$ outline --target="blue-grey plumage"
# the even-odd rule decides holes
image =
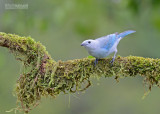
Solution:
[[[120,40],[127,35],[131,34],[132,33],[136,32],[137,31],[130,30],[120,33],[116,33],[101,37],[94,40],[92,39],[86,40],[82,42],[81,46],[83,46],[87,49],[88,53],[96,58],[95,63],[96,64],[98,60],[98,59],[107,57],[109,55],[114,52],[114,54],[113,58],[111,62],[113,65],[114,60],[116,56],[117,50],[117,46]]]

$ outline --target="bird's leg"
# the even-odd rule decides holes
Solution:
[[[95,67],[98,62],[98,59],[96,58],[94,62]]]
[[[113,63],[116,57],[117,50],[116,50],[112,59],[110,62],[113,66]]]

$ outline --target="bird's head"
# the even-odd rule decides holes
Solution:
[[[88,39],[90,40],[86,40],[82,42],[81,46],[83,46],[87,49],[95,49],[96,48],[96,44],[97,44],[96,40]]]

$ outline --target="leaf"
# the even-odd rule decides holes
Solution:
[[[95,57],[92,56],[88,56],[87,58],[91,59]]]

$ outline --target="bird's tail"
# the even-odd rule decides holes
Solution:
[[[118,38],[122,38],[125,37],[125,36],[135,32],[137,31],[129,30],[124,32],[123,32],[119,34],[118,33]]]

